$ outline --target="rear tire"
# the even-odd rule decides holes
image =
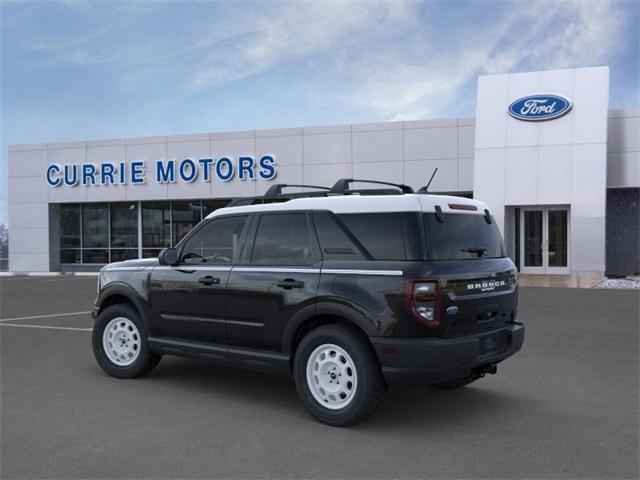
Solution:
[[[152,370],[158,363],[162,357],[149,349],[145,328],[137,312],[133,306],[126,304],[116,304],[108,307],[99,314],[95,323],[92,335],[92,344],[94,356],[102,369],[111,376],[124,379],[137,377],[145,374]]]
[[[343,325],[325,325],[310,331],[302,340],[296,352],[294,362],[294,377],[296,389],[301,400],[308,412],[323,423],[334,426],[345,426],[354,424],[370,416],[378,406],[384,394],[386,387],[375,353],[364,335],[354,327]]]
[[[481,377],[475,376],[467,376],[469,377],[464,377],[444,382],[437,383],[432,386],[438,389],[443,389],[447,390],[460,388],[470,384],[474,382]]]

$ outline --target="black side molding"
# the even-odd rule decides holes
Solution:
[[[158,353],[205,360],[222,365],[226,365],[271,373],[291,375],[290,363],[290,355],[274,352],[264,351],[188,340],[164,337],[147,337],[150,348]]]

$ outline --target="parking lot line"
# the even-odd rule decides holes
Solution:
[[[15,321],[29,320],[38,319],[58,317],[71,316],[87,314],[92,313],[89,311],[83,311],[81,312],[60,313],[58,314],[39,315],[33,316],[17,317],[2,319],[0,319],[0,322]]]
[[[86,328],[64,327],[49,326],[37,325],[26,325],[16,324],[4,323],[0,323],[0,326],[20,327],[27,328],[51,329],[58,330],[86,331],[92,331],[92,328]]]

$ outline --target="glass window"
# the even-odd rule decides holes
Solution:
[[[524,210],[524,266],[543,266],[543,254],[542,250],[543,232],[543,214],[542,210]]]
[[[81,223],[81,209],[79,204],[62,204],[60,207],[60,248],[67,248],[80,247],[81,243],[81,237],[80,233]]]
[[[201,221],[201,200],[193,200],[195,201],[172,202],[172,219],[173,241],[172,245],[176,245],[195,225]]]
[[[306,213],[293,213],[291,214],[273,214],[261,216],[256,234],[252,255],[252,263],[266,265],[307,265],[313,262],[315,257]]]
[[[567,210],[548,210],[548,259],[550,267],[566,267],[568,264],[568,245]]]
[[[158,256],[162,249],[143,249],[142,253],[142,257],[145,258],[151,258],[158,257]]]
[[[156,256],[160,249],[171,246],[170,202],[142,202],[142,235],[143,257]]]
[[[376,260],[407,260],[407,255],[403,230],[403,215],[400,213],[369,213],[365,214],[345,214],[337,215],[340,219],[348,228],[357,239]]]
[[[60,263],[81,263],[81,249],[60,249]]]
[[[90,248],[97,247],[108,248],[109,244],[108,232],[109,228],[109,215],[108,204],[84,204],[82,210],[82,230],[83,248]],[[96,262],[88,262],[91,263],[98,263]]]
[[[486,221],[484,215],[476,214],[443,214],[444,222],[438,222],[434,213],[423,213],[429,260],[450,260],[504,257],[504,251],[500,234],[494,220],[490,225]]]
[[[215,219],[209,222],[192,235],[186,242],[181,251],[181,261],[185,263],[230,264],[238,257],[239,240],[246,221],[246,216]]]
[[[315,212],[314,219],[323,254],[323,258],[327,260],[361,260],[365,259],[360,250],[349,237],[347,232],[337,223],[334,216],[328,212]]]
[[[137,249],[111,249],[111,262],[116,262],[128,260],[133,259],[138,259],[138,253]]]
[[[207,215],[220,208],[224,207],[230,203],[231,199],[218,199],[214,200],[202,200],[202,218],[204,219]]]
[[[138,220],[137,203],[113,203],[110,205],[111,211],[110,219],[111,223],[111,248],[133,248],[137,249],[138,241],[137,224]]]
[[[109,249],[83,249],[82,256],[83,254],[82,263],[103,264],[109,263]]]

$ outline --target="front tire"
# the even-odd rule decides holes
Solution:
[[[147,335],[143,324],[137,312],[130,304],[116,304],[106,308],[97,317],[92,334],[92,344],[94,356],[102,369],[111,376],[118,378],[134,378],[145,374],[152,370],[158,363],[161,357],[150,350],[147,341]]]
[[[376,356],[363,334],[354,327],[343,325],[325,325],[310,331],[302,340],[296,352],[294,363],[294,378],[297,392],[307,410],[316,418],[323,423],[334,426],[345,426],[354,424],[370,416],[380,403],[386,388]]]

